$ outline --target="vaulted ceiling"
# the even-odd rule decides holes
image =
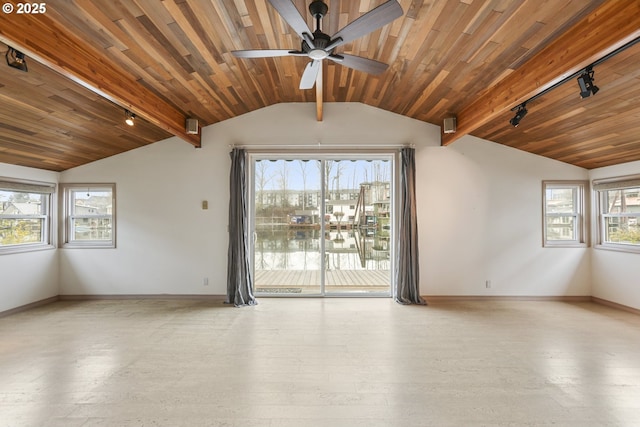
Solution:
[[[61,171],[176,135],[198,147],[199,137],[184,132],[184,119],[197,118],[202,127],[280,102],[316,102],[316,91],[297,89],[308,58],[289,57],[238,59],[229,52],[241,49],[299,49],[301,40],[266,0],[49,0],[43,14],[0,13],[0,51],[12,46],[26,54],[28,73],[0,65],[0,162]],[[516,129],[509,124],[513,107],[640,35],[640,3],[636,0],[399,0],[405,15],[371,34],[339,47],[337,51],[389,63],[389,68],[377,77],[325,60],[322,99],[326,102],[359,102],[440,126],[444,117],[458,116],[458,135],[442,135],[445,145],[466,133],[589,169],[640,159],[640,42],[594,67],[598,94],[581,100],[575,78],[527,104],[529,113]],[[381,0],[326,0],[330,10],[323,23],[323,31],[330,35],[385,1]],[[315,23],[307,10],[310,0],[292,0],[312,30]],[[134,128],[124,125],[124,107],[138,115]]]

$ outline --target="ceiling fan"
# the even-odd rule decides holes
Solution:
[[[373,74],[380,74],[388,68],[388,64],[359,56],[335,53],[336,48],[376,30],[403,15],[403,11],[397,0],[389,0],[361,16],[344,27],[331,37],[322,31],[322,20],[328,11],[328,7],[322,0],[313,0],[309,6],[309,11],[315,20],[315,31],[311,32],[306,22],[300,14],[292,0],[267,0],[289,25],[302,39],[300,50],[271,49],[238,50],[230,52],[235,56],[241,58],[258,58],[288,56],[302,56],[311,59],[304,71],[299,85],[299,89],[311,89],[318,81],[316,101],[321,103],[321,80],[322,60],[328,59],[353,69]],[[321,120],[321,107],[319,107],[317,120]]]

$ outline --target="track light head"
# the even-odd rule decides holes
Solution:
[[[10,67],[26,72],[28,71],[27,65],[25,59],[25,55],[21,52],[9,46],[7,51],[5,55],[7,63]]]
[[[577,79],[579,85],[580,91],[580,97],[583,99],[593,94],[594,96],[599,90],[599,88],[593,84],[594,76],[594,72],[591,68],[587,68]]]
[[[125,123],[130,126],[134,126],[134,121],[136,117],[135,114],[134,114],[127,109],[125,109]]]
[[[589,77],[583,74],[577,79],[579,85],[580,91],[580,97],[584,99],[585,98],[590,96],[591,92],[587,82]]]
[[[526,103],[524,103],[517,106],[517,108],[516,115],[510,120],[510,124],[515,127],[519,127],[518,126],[521,120],[525,117],[528,112],[526,108]]]

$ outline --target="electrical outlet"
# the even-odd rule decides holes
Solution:
[[[485,283],[485,285],[487,289],[491,288],[491,280],[486,280]]]
[[[208,286],[209,285],[209,281],[208,277],[205,277],[203,280],[203,284],[204,286]]]

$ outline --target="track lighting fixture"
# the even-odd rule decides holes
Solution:
[[[595,95],[600,89],[596,86],[595,86],[593,82],[594,78],[594,71],[590,68],[585,69],[583,73],[577,79],[580,89],[580,97],[584,99],[592,94]]]
[[[134,114],[127,109],[125,109],[125,123],[130,126],[134,126],[135,114]]]
[[[25,59],[25,55],[21,52],[9,46],[7,51],[5,55],[7,63],[10,67],[26,72],[28,71],[27,65]]]
[[[512,108],[512,112],[515,108],[517,108],[516,115],[510,120],[510,124],[515,127],[519,127],[518,126],[521,120],[525,117],[528,112],[526,108],[526,102],[524,103],[519,105],[513,109]]]
[[[614,56],[622,52],[635,44],[640,42],[640,36],[611,52],[589,65],[585,68],[566,77],[560,81],[545,89],[510,110],[513,111],[517,110],[516,115],[510,120],[510,124],[516,128],[527,113],[526,104],[535,100],[563,84],[577,77],[577,79],[580,89],[580,94],[581,98],[585,98],[595,94],[599,91],[598,87],[594,85],[594,73],[593,68]]]

